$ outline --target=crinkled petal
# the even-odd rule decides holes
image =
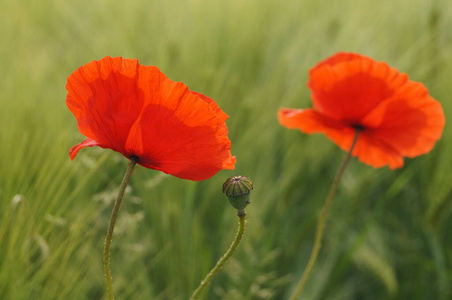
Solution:
[[[210,98],[198,93],[189,91],[183,83],[171,81],[156,66],[140,66],[136,60],[107,57],[99,61],[92,62],[80,68],[68,78],[67,89],[68,89],[67,104],[77,119],[80,132],[89,138],[71,149],[71,158],[75,157],[80,148],[91,146],[99,146],[117,151],[129,158],[136,155],[138,163],[146,167],[162,171],[184,179],[203,180],[212,176],[221,169],[234,169],[236,161],[230,152],[231,143],[227,136],[228,131],[225,122],[228,117]]]
[[[79,129],[82,134],[99,142],[107,147],[124,154],[124,146],[131,127],[140,114],[143,106],[143,98],[140,91],[137,87],[138,73],[138,61],[134,59],[127,59],[106,57],[99,61],[93,61],[81,67],[69,76],[66,87],[68,91],[66,104],[77,119]]]
[[[445,124],[445,119],[441,104],[429,96],[427,89],[420,83],[410,81],[406,74],[400,73],[383,62],[377,62],[367,57],[358,54],[348,53],[338,53],[320,63],[310,71],[310,79],[308,85],[312,93],[313,109],[301,110],[281,109],[279,115],[280,123],[289,128],[297,128],[306,133],[322,132],[345,151],[349,151],[357,128],[361,128],[360,135],[352,155],[357,156],[360,161],[375,167],[387,165],[392,169],[403,166],[403,157],[414,157],[429,152],[440,138]]]
[[[382,103],[377,107],[363,119],[362,124],[367,128],[372,128],[372,137],[381,141],[389,145],[403,156],[412,157],[427,153],[432,149],[437,140],[441,137],[445,122],[444,114],[440,103],[429,96],[426,88],[421,83],[411,82],[403,88],[399,90],[394,97]]]
[[[211,111],[216,114],[216,116],[219,122],[223,122],[227,120],[230,117],[224,112],[223,112],[215,102],[214,100],[200,93],[191,91],[190,92],[198,96],[209,105]]]
[[[383,141],[378,139],[370,133],[364,130],[359,135],[358,140],[352,153],[352,156],[356,156],[358,160],[373,167],[378,168],[388,165],[390,169],[393,169],[402,167],[404,163],[403,160],[403,156],[395,149]],[[345,151],[349,151],[349,148],[341,147]],[[353,139],[354,133],[348,137]]]
[[[187,87],[181,83],[172,81],[166,78],[160,82],[160,86],[139,85],[143,90],[146,103],[141,117],[132,128],[126,143],[126,151],[139,157],[139,163],[146,167],[162,171],[180,178],[194,180],[203,180],[209,178],[222,169],[233,169],[236,162],[230,151],[231,143],[227,136],[228,131],[224,121],[227,117],[209,97],[189,91]]]
[[[359,121],[381,102],[391,97],[396,91],[400,87],[409,79],[405,74],[399,73],[396,69],[389,67],[385,62],[377,62],[368,57],[355,54],[345,53],[339,53],[319,64],[310,71],[310,78],[308,85],[311,90],[311,95],[314,107],[317,111],[334,119],[341,120],[352,125],[359,124]]]

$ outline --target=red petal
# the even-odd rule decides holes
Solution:
[[[445,122],[444,114],[440,103],[429,96],[426,88],[420,83],[410,81],[406,74],[401,73],[382,62],[377,62],[367,57],[351,53],[339,53],[325,60],[312,69],[310,73],[310,80],[308,84],[312,91],[313,109],[299,110],[281,109],[279,115],[280,124],[290,128],[297,128],[306,133],[322,132],[345,151],[349,151],[353,139],[355,135],[355,128],[362,128],[360,135],[353,153],[361,161],[375,167],[387,165],[392,169],[403,166],[403,156],[414,157],[429,152],[441,136]]]
[[[358,140],[352,153],[353,156],[357,156],[360,161],[369,165],[373,167],[378,168],[388,165],[390,169],[399,168],[403,166],[403,158],[401,154],[390,146],[384,142],[376,138],[369,134],[365,131],[361,131]],[[340,147],[345,151],[349,151],[349,147]],[[353,140],[354,133],[350,136]]]
[[[69,151],[70,157],[72,161],[76,156],[80,149],[84,148],[85,147],[101,146],[102,147],[99,143],[89,137],[82,142],[72,147]],[[103,148],[105,148],[104,146]]]
[[[229,117],[226,113],[221,110],[215,102],[214,100],[200,93],[191,91],[190,92],[198,96],[209,105],[212,112],[216,114],[218,119],[219,120],[226,121]]]
[[[305,133],[311,134],[312,133],[325,133],[333,130],[338,132],[347,131],[353,131],[352,129],[345,125],[341,122],[330,118],[326,116],[319,113],[313,109],[295,109],[283,108],[279,110],[278,117],[280,124],[288,128],[295,128],[300,130]]]
[[[382,141],[398,151],[403,156],[413,157],[427,153],[432,149],[436,141],[441,137],[445,121],[444,113],[440,104],[428,95],[428,91],[422,84],[414,82],[410,82],[401,89],[389,100],[382,103],[368,115],[364,119],[362,123],[368,128],[374,128],[372,131],[372,137]]]
[[[398,73],[396,69],[390,68],[385,62],[377,62],[367,57],[355,54],[340,53],[314,67],[310,72],[310,80],[308,84],[312,92],[312,98],[315,109],[319,112],[337,120],[342,120],[351,124],[359,124],[359,121],[381,102],[393,95],[397,89],[407,81],[407,75]]]
[[[349,151],[355,137],[356,131],[354,128],[345,125],[339,121],[329,118],[319,113],[312,109],[301,110],[291,109],[281,109],[279,112],[279,120],[282,125],[291,128],[296,128],[308,134],[315,133],[323,133],[343,150],[347,152]],[[382,141],[368,135],[367,131],[362,131],[352,154],[353,156],[357,156],[360,161],[375,167],[381,167],[388,164],[392,168],[401,167],[403,163],[402,155]]]
[[[136,84],[138,65],[138,60],[106,57],[99,61],[94,61],[81,67],[68,77],[67,86],[68,94],[66,103],[77,119],[79,129],[82,134],[99,142],[114,150],[124,154],[124,147],[130,128],[138,117],[143,106],[143,101]]]
[[[130,132],[126,145],[126,151],[139,157],[139,163],[146,167],[159,170],[180,178],[194,180],[203,180],[209,178],[222,169],[234,169],[236,158],[231,156],[230,148],[231,143],[227,136],[228,131],[224,121],[228,117],[209,97],[189,91],[185,85],[179,82],[175,82],[165,77],[161,77],[158,86],[149,85],[151,78],[141,81],[141,75],[139,86],[143,89],[145,106],[141,116]],[[140,66],[140,74],[150,74],[142,70],[147,66]]]
[[[126,157],[137,156],[141,165],[162,171],[184,179],[199,180],[207,179],[222,169],[233,169],[236,161],[230,150],[231,143],[227,136],[228,131],[225,122],[228,117],[216,104],[213,100],[201,94],[189,91],[183,83],[171,81],[155,66],[139,66],[137,60],[107,57],[99,61],[92,62],[80,68],[69,77],[67,85],[68,92],[67,105],[77,118],[79,129],[88,139],[71,149],[71,158],[75,157],[79,149],[88,146],[99,146],[112,149],[121,153]]]

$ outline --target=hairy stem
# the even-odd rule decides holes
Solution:
[[[238,211],[239,225],[237,233],[234,240],[227,251],[220,259],[215,266],[201,282],[197,289],[195,290],[190,299],[193,300],[197,299],[201,293],[218,272],[221,268],[234,253],[236,250],[245,231],[246,220],[245,219],[246,213],[243,209],[242,211]]]
[[[132,157],[130,162],[125,173],[120,186],[118,195],[115,201],[110,220],[104,245],[103,257],[104,259],[104,267],[107,283],[107,287],[108,297],[110,300],[114,300],[113,285],[110,264],[110,251],[114,229],[116,222],[118,214],[126,188],[133,172],[135,166],[138,161],[138,158]]]

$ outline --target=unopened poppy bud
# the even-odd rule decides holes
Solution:
[[[233,176],[235,177],[228,178],[223,185],[223,190],[222,188],[223,193],[227,196],[229,201],[231,205],[239,211],[243,211],[247,205],[251,203],[249,200],[249,195],[253,187],[253,181],[249,178],[242,176]]]

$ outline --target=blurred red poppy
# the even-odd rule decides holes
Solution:
[[[403,157],[413,157],[427,153],[432,149],[435,143],[441,136],[445,123],[445,119],[441,104],[432,98],[423,84],[409,80],[406,74],[400,73],[383,62],[377,62],[368,57],[352,53],[338,53],[320,63],[310,70],[308,86],[310,88],[313,108],[309,109],[292,109],[284,108],[280,109],[278,116],[280,124],[288,128],[296,128],[305,133],[323,133],[345,151],[349,151],[357,129],[361,129],[358,140],[352,154],[362,162],[375,167],[381,167],[387,165],[392,169],[403,167]]]
[[[70,110],[76,118],[80,132],[88,138],[70,149],[70,156],[73,160],[81,148],[97,146],[114,150],[128,158],[137,157],[139,164],[147,168],[159,170],[180,178],[198,181],[208,179],[222,169],[234,169],[236,158],[231,156],[231,143],[227,136],[228,132],[225,121],[228,117],[213,100],[201,94],[190,91],[184,83],[171,81],[156,66],[141,66],[136,59],[128,59],[106,57],[98,61],[93,61],[81,67],[69,76],[66,87],[68,91],[66,102]]]

